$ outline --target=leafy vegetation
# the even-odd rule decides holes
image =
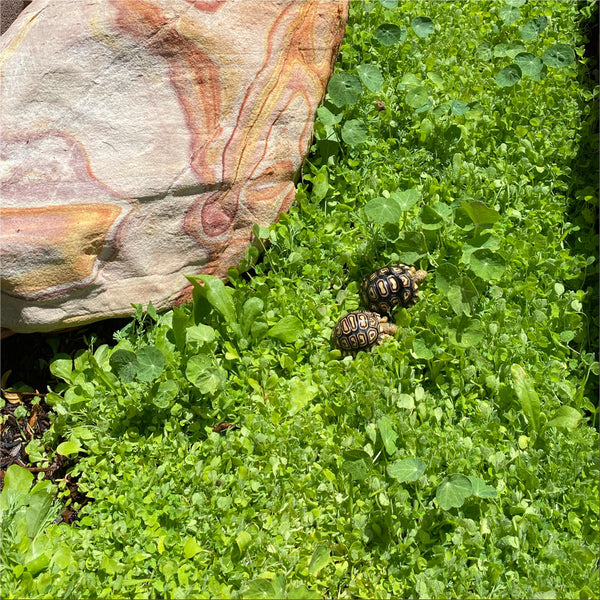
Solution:
[[[207,275],[190,275],[194,302],[160,315],[149,305],[117,334],[114,346],[93,344],[73,356],[56,354],[50,369],[61,382],[45,398],[56,412],[45,444],[79,460],[71,473],[89,498],[77,525],[52,525],[47,486],[39,481],[30,493],[26,474],[12,469],[3,493],[2,587],[5,597],[78,598],[142,597],[346,598],[515,597],[521,598],[598,597],[598,411],[594,386],[597,376],[597,165],[597,83],[589,80],[581,26],[597,10],[595,3],[530,1],[449,3],[383,1],[352,4],[347,36],[315,128],[315,141],[292,209],[270,228],[258,227],[244,265],[230,271],[230,286]],[[400,260],[430,271],[416,307],[395,313],[399,334],[371,352],[343,358],[329,344],[333,324],[344,313],[359,307],[358,282],[376,268]],[[34,446],[42,467],[51,458]]]

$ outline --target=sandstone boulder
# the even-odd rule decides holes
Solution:
[[[205,273],[223,276],[244,257],[254,224],[269,225],[294,200],[294,181],[311,141],[315,111],[324,94],[344,31],[348,0],[33,0],[1,38],[0,71],[1,98],[0,153],[2,327],[15,332],[49,331],[132,313],[131,302],[165,309],[183,300],[189,292],[186,274]]]

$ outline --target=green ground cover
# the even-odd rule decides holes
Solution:
[[[160,315],[147,306],[107,345],[91,345],[73,357],[56,355],[50,370],[61,381],[46,398],[56,412],[45,443],[78,460],[72,472],[90,501],[75,525],[55,524],[54,486],[41,481],[29,492],[32,476],[12,466],[2,496],[1,580],[3,597],[74,598],[324,598],[598,598],[598,579],[597,230],[597,86],[584,53],[585,23],[594,17],[595,3],[531,1],[491,2],[383,2],[353,2],[346,37],[325,104],[319,109],[314,144],[292,209],[270,228],[256,228],[256,245],[266,247],[260,260],[255,247],[227,286],[210,277],[196,276],[194,303]],[[359,305],[358,282],[376,268],[399,260],[430,271],[417,306],[397,312],[398,336],[369,353],[343,358],[329,343],[334,322]],[[50,458],[38,440],[27,450],[43,466]],[[222,421],[236,426],[212,431]]]

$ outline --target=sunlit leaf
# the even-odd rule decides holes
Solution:
[[[569,430],[574,429],[577,427],[582,418],[582,414],[576,409],[569,406],[563,405],[557,410],[552,419],[547,422],[546,427],[555,427]]]
[[[526,52],[517,55],[514,60],[521,70],[524,75],[531,77],[536,77],[542,71],[543,65],[542,59]]]
[[[530,21],[522,28],[520,32],[521,36],[524,41],[531,41],[537,37],[547,26],[547,19],[545,16],[541,16],[534,19]]]
[[[417,87],[408,91],[406,95],[406,103],[410,106],[414,108],[418,108],[422,106],[427,104],[429,98],[427,90],[423,87]]]
[[[370,91],[375,92],[381,91],[384,79],[378,66],[373,64],[362,64],[357,67],[358,74],[362,82]]]
[[[467,476],[471,483],[472,487],[472,494],[478,497],[485,498],[497,498],[497,491],[494,487],[487,484],[481,479],[477,477],[469,475]]]
[[[572,64],[575,59],[575,53],[571,47],[564,44],[556,44],[546,49],[542,55],[542,60],[547,66],[555,68],[563,68]]]
[[[399,203],[393,195],[388,198],[380,197],[372,200],[367,203],[364,208],[367,218],[378,224],[391,223],[397,223],[402,216],[403,211]]]
[[[513,388],[520,402],[524,414],[530,427],[534,431],[538,431],[540,424],[540,419],[541,403],[538,395],[535,389],[534,383],[523,367],[517,364],[513,364],[511,368],[511,373],[513,384]]]
[[[286,343],[291,343],[297,340],[301,336],[303,329],[303,323],[297,316],[289,315],[284,317],[267,331],[267,335],[278,339]]]
[[[331,555],[328,543],[321,543],[315,550],[312,556],[308,569],[309,574],[314,577],[331,562]]]
[[[343,72],[337,72],[332,76],[328,86],[328,93],[333,104],[340,107],[347,105],[351,105],[355,104],[359,96],[362,91],[362,87],[359,78],[353,75]]]
[[[394,430],[392,422],[388,417],[384,416],[379,419],[377,423],[386,452],[391,455],[395,453],[397,449],[395,442],[398,438],[398,434]]]
[[[385,46],[391,46],[400,41],[401,42],[405,41],[407,37],[407,30],[403,26],[402,28],[394,24],[384,23],[377,28],[375,35],[378,41]]]
[[[522,73],[520,68],[516,64],[512,64],[507,67],[503,68],[498,74],[496,78],[497,85],[500,87],[510,87],[516,84],[521,78]]]
[[[401,460],[390,463],[387,467],[388,474],[399,482],[411,482],[415,481],[421,477],[425,470],[426,464],[418,458],[406,458]]]
[[[485,248],[481,248],[472,252],[469,259],[471,268],[476,275],[487,281],[498,279],[503,275],[506,269],[506,263],[503,257],[498,253]]]
[[[364,143],[367,138],[367,128],[363,121],[359,119],[352,119],[344,123],[341,133],[343,141],[350,146],[355,146]]]
[[[425,38],[434,33],[433,21],[429,17],[420,16],[415,18],[414,18],[411,24],[413,30],[417,36],[421,38]]]
[[[146,346],[137,351],[136,355],[138,363],[137,378],[141,381],[149,382],[154,380],[159,377],[163,370],[165,362],[165,358],[162,352],[157,348],[153,346]]]
[[[455,474],[446,478],[436,490],[436,499],[440,507],[445,510],[461,507],[466,499],[472,494],[472,485],[469,479],[465,475]]]

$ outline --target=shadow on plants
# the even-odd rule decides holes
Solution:
[[[587,316],[587,336],[581,340],[574,340],[570,343],[579,352],[589,354],[590,369],[584,385],[584,394],[591,399],[597,399],[599,391],[598,371],[594,372],[591,365],[598,360],[600,318],[599,313],[600,294],[599,289],[599,243],[598,198],[599,194],[598,101],[598,69],[599,63],[598,50],[598,3],[590,3],[588,18],[581,23],[586,41],[584,58],[588,61],[586,70],[581,72],[580,81],[588,88],[589,100],[585,120],[581,125],[581,135],[577,154],[571,164],[570,207],[566,220],[570,221],[572,225],[566,241],[576,254],[586,258],[582,275],[568,282],[577,289],[584,289],[586,293],[581,311]],[[598,412],[600,405],[596,402],[595,426],[599,427]]]

